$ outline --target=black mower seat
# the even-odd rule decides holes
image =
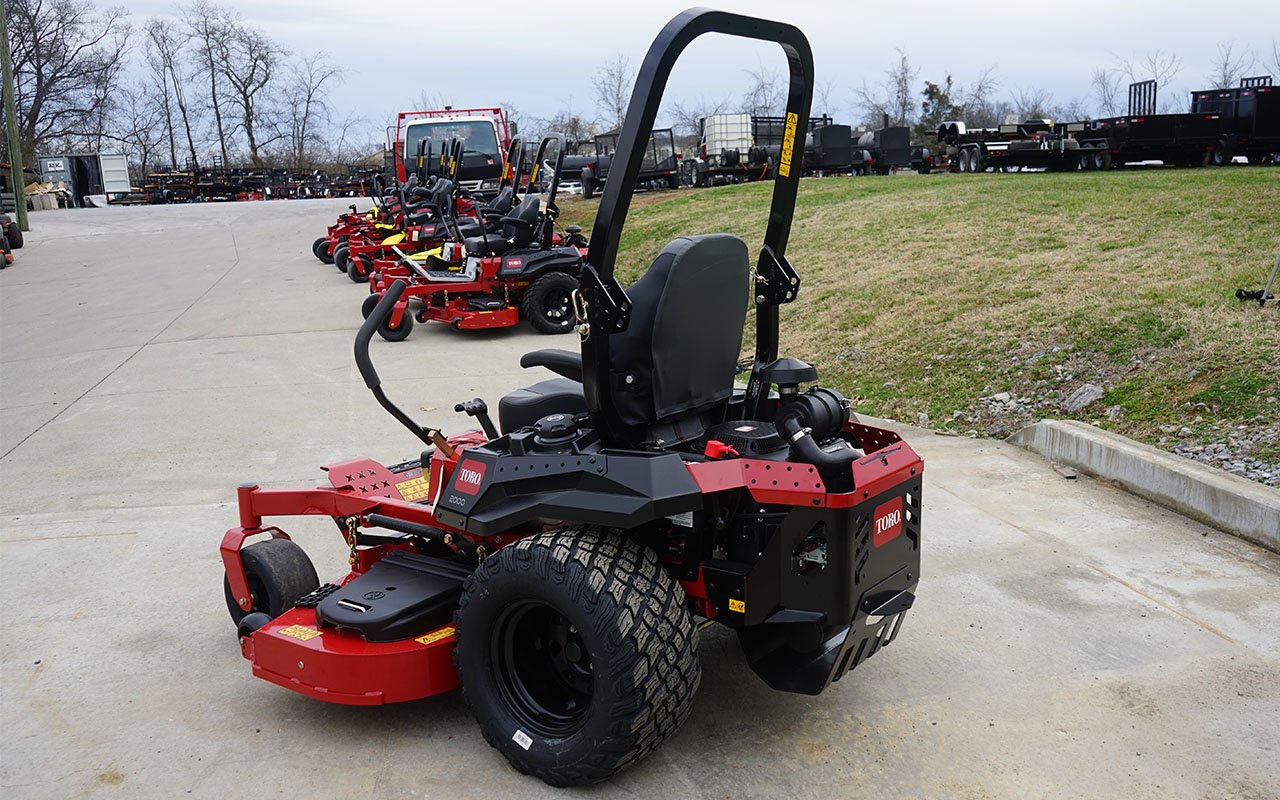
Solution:
[[[464,238],[464,244],[468,252],[475,255],[501,255],[510,249],[511,245],[502,235],[494,233],[487,233],[483,235]]]
[[[514,191],[513,187],[508,185],[503,187],[491,202],[480,207],[482,216],[501,216],[510,212],[514,204]]]
[[[529,387],[517,390],[501,398],[498,409],[498,422],[501,433],[505,434],[532,425],[543,417],[556,413],[579,414],[587,410],[582,384],[565,378],[555,378],[539,382]]]
[[[456,226],[459,234],[464,238],[483,236],[485,232],[483,223],[467,218],[469,219],[461,219],[457,221]]]
[[[646,273],[626,291],[633,303],[629,328],[611,337],[611,399],[623,421],[632,425],[652,425],[702,413],[731,397],[750,294],[750,270],[747,247],[741,239],[726,233],[676,238],[665,246]]]

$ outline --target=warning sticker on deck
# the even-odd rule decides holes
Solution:
[[[429,495],[429,475],[425,473],[417,477],[395,484],[397,489],[403,498],[407,501],[413,502],[427,498]]]
[[[730,611],[745,614],[745,603],[743,600],[739,599],[730,598],[728,602]]]
[[[306,641],[321,636],[321,631],[312,627],[301,625],[292,625],[277,631],[282,635],[297,639],[297,640]]]
[[[443,627],[417,638],[416,641],[424,645],[429,645],[452,636],[455,632],[455,627],[450,625]]]

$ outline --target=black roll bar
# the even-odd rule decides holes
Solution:
[[[584,394],[599,434],[606,444],[626,445],[635,433],[619,417],[610,398],[610,334],[626,329],[631,305],[613,275],[622,229],[670,71],[687,45],[703,34],[714,33],[779,43],[787,58],[789,77],[785,132],[777,166],[770,213],[757,268],[758,276],[792,273],[784,255],[789,236],[801,171],[799,166],[812,98],[813,60],[811,48],[804,34],[791,24],[696,7],[678,14],[658,34],[641,64],[592,231],[588,256],[582,272],[581,291],[587,305],[589,334],[582,344]],[[759,282],[753,290],[757,305],[756,355],[743,414],[752,417],[758,415],[769,388],[761,385],[761,369],[777,358],[778,322],[779,293],[761,292]],[[799,285],[797,277],[792,285],[791,300]]]

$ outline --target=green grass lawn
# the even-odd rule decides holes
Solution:
[[[857,411],[915,422],[927,413],[931,426],[1003,436],[1034,418],[1074,416],[1155,444],[1217,439],[1230,427],[1280,428],[1280,312],[1235,300],[1238,287],[1261,288],[1280,247],[1280,171],[1272,167],[1186,170],[1156,169],[1096,173],[951,175],[813,179],[802,182],[788,255],[803,279],[800,299],[783,309],[783,352],[817,364],[823,381],[852,396]],[[638,195],[627,221],[617,269],[624,286],[636,277],[669,239],[685,233],[732,232],[756,247],[762,238],[772,183]],[[1085,383],[1102,385],[1106,396],[1075,414],[1065,413],[1060,400]],[[562,221],[590,228],[597,202],[566,199]],[[1261,442],[1255,457],[1280,462],[1280,443]],[[1014,407],[995,408],[983,397],[1008,391]]]

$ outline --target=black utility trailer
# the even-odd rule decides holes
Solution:
[[[647,144],[640,172],[636,180],[636,187],[677,189],[680,185],[680,159],[675,146],[673,130],[669,128],[653,129]],[[608,177],[613,157],[618,147],[619,129],[595,136],[596,155],[582,166],[580,176],[583,197],[589,199],[602,189]]]
[[[1241,86],[1236,88],[1193,92],[1191,111],[1198,114],[1218,114],[1221,120],[1221,135],[1215,143],[1210,158],[1212,164],[1221,166],[1230,163],[1234,156],[1245,156],[1251,164],[1276,163],[1280,154],[1280,87],[1273,86],[1270,75],[1241,79]]]

